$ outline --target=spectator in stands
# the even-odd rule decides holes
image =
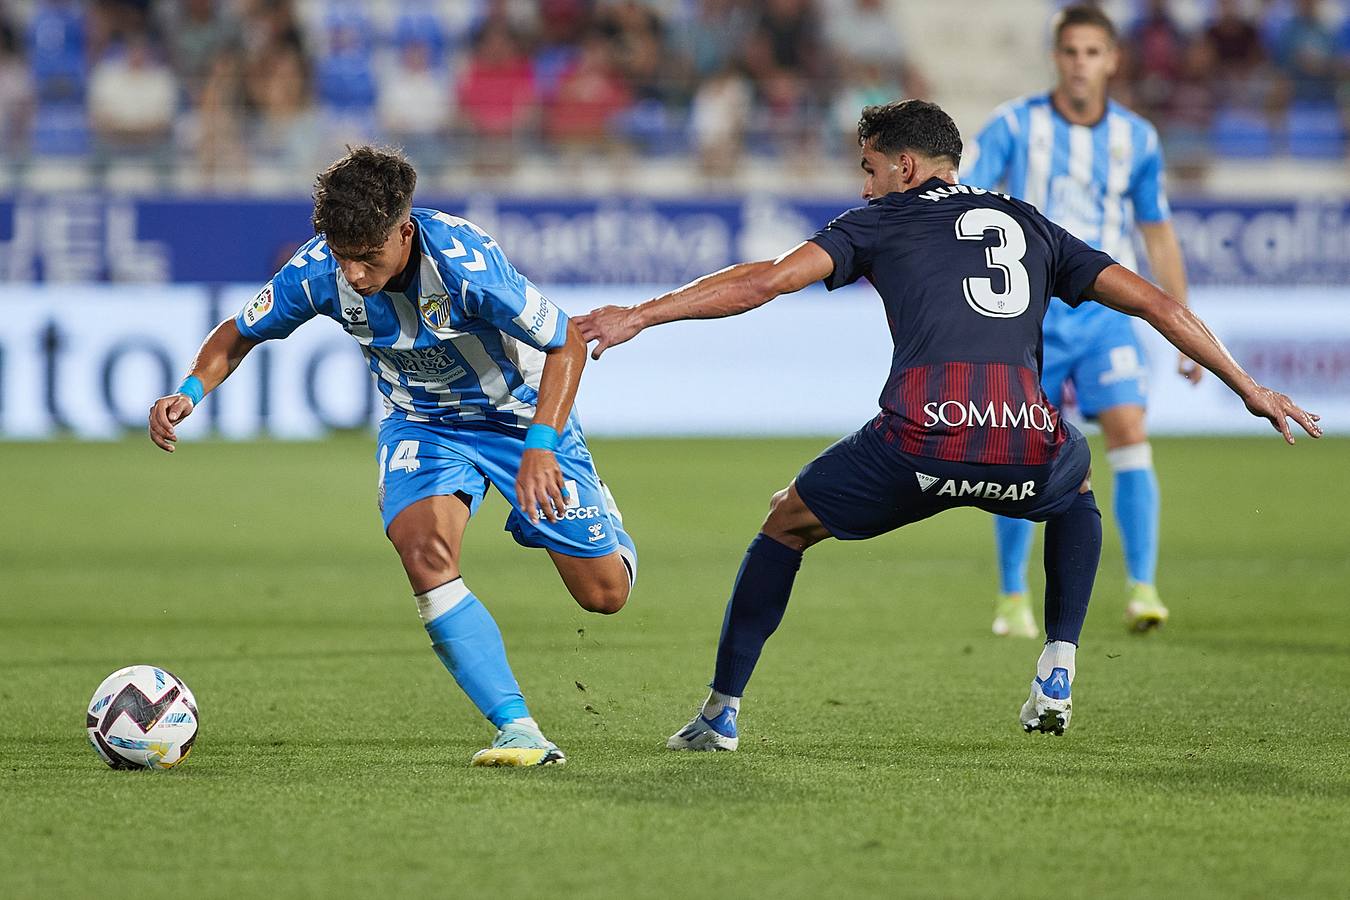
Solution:
[[[673,63],[666,48],[664,24],[654,11],[636,0],[621,0],[601,10],[597,29],[611,39],[615,63],[634,98],[663,104],[679,97],[681,73],[677,62]]]
[[[237,22],[230,13],[212,0],[184,0],[180,3],[161,5],[161,30],[166,36],[170,62],[191,96],[196,97],[210,74],[216,67],[222,50],[237,43],[239,38]]]
[[[729,71],[728,66],[738,59],[752,25],[751,17],[745,7],[734,0],[697,0],[697,4],[689,13],[672,24],[670,36],[671,47],[679,57],[690,65],[695,78],[700,80],[711,78],[725,83]],[[721,89],[714,88],[714,94]]]
[[[895,77],[896,67],[888,64],[880,58],[854,60],[847,63],[847,75],[836,96],[831,117],[842,151],[856,154],[859,112],[866,106],[879,105],[906,98],[904,90],[899,80]]]
[[[37,4],[28,23],[28,39],[29,59],[36,84],[38,97],[45,103],[66,104],[81,101],[85,88],[87,31],[82,10],[75,0],[44,0]]]
[[[816,149],[816,113],[818,106],[813,89],[820,86],[810,81],[798,70],[779,63],[772,37],[766,30],[756,30],[747,40],[744,52],[744,65],[751,76],[755,88],[756,102],[752,125],[757,147],[804,157]]]
[[[157,26],[151,15],[152,0],[86,0],[84,12],[88,27],[88,50],[91,59],[97,60],[119,49],[138,37],[143,37],[159,46],[162,42]]]
[[[546,111],[545,131],[550,138],[570,150],[608,151],[612,146],[610,125],[615,116],[627,108],[632,100],[631,92],[618,71],[610,41],[601,32],[593,32],[584,39],[577,61],[561,78],[557,90]]]
[[[246,99],[241,54],[236,46],[227,44],[219,47],[202,80],[193,117],[197,170],[208,187],[229,184],[228,177],[242,175],[248,164],[243,116]]]
[[[35,103],[35,88],[28,64],[21,51],[20,43],[15,30],[9,22],[0,17],[0,158],[17,165],[27,158]]]
[[[393,63],[386,68],[380,81],[377,107],[379,123],[385,135],[402,146],[421,172],[428,175],[444,164],[444,137],[450,121],[453,100],[448,81],[443,70],[432,68],[432,47],[425,43],[410,40],[404,44]]]
[[[311,74],[305,57],[288,39],[276,42],[266,53],[267,65],[254,65],[247,87],[250,98],[257,110],[255,148],[272,163],[292,172],[306,172],[315,169],[317,159],[328,155],[322,139],[322,128],[312,100]]]
[[[1200,36],[1189,43],[1183,56],[1182,69],[1173,88],[1166,116],[1159,125],[1170,168],[1183,180],[1194,180],[1205,172],[1211,155],[1209,140],[1210,127],[1219,101],[1219,85],[1216,79],[1217,55],[1214,43],[1206,36]]]
[[[758,41],[767,53],[758,50],[754,64],[760,71],[751,73],[757,78],[773,77],[784,71],[804,78],[813,92],[822,93],[824,86],[821,82],[826,71],[826,54],[821,39],[821,25],[809,0],[766,0],[756,27]]]
[[[120,53],[114,52],[97,63],[89,76],[88,111],[95,139],[95,147],[100,167],[104,169],[114,156],[150,163],[163,175],[172,155],[171,135],[178,104],[179,85],[174,73],[159,59],[145,34],[131,34]]]
[[[1264,107],[1269,96],[1269,78],[1265,64],[1266,56],[1259,30],[1253,20],[1244,16],[1238,0],[1218,0],[1217,13],[1204,32],[1213,54],[1214,64],[1214,79],[1219,94],[1218,101],[1227,105],[1254,109]]]
[[[895,85],[895,93],[879,103],[910,97],[926,97],[930,87],[909,56],[904,39],[885,0],[829,0],[825,6],[823,16],[826,26],[826,35],[831,57],[852,70],[850,81]],[[846,128],[856,136],[856,110]]]
[[[1331,29],[1322,19],[1320,13],[1321,0],[1299,0],[1294,14],[1279,32],[1275,47],[1275,60],[1285,80],[1286,96],[1290,102],[1305,105],[1330,105],[1336,98],[1336,39]]]
[[[499,172],[512,167],[514,158],[513,141],[532,131],[538,116],[539,98],[532,66],[511,29],[504,21],[495,20],[487,23],[478,34],[466,64],[460,73],[456,89],[460,123],[472,139],[473,161],[480,172]]]
[[[1130,30],[1127,41],[1127,61],[1125,78],[1128,83],[1135,111],[1150,119],[1157,120],[1164,116],[1169,106],[1174,85],[1181,72],[1187,41],[1181,29],[1171,15],[1169,0],[1149,0],[1147,10]]]
[[[698,86],[691,105],[689,128],[698,157],[700,170],[707,176],[717,178],[726,177],[734,173],[742,153],[746,124],[750,118],[754,92],[749,81],[736,66],[727,63],[722,70],[703,80]]]

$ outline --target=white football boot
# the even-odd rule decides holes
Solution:
[[[736,751],[738,744],[738,736],[736,724],[738,709],[727,704],[713,720],[704,716],[701,711],[682,729],[668,738],[666,746],[672,750],[714,751]]]
[[[1033,680],[1029,698],[1021,707],[1019,720],[1026,733],[1037,731],[1061,736],[1070,723],[1072,705],[1070,680],[1067,668],[1056,667],[1044,681],[1038,677]]]

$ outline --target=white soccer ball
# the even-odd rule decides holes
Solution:
[[[154,666],[138,665],[120,669],[109,676],[99,685],[89,704],[86,721],[88,737],[98,755],[113,769],[170,769],[187,757],[197,736],[199,723],[197,703],[189,688],[173,674]]]

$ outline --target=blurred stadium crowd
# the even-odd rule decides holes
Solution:
[[[151,174],[153,187],[182,186],[188,172],[193,190],[264,186],[297,187],[343,143],[374,139],[401,144],[430,177],[452,171],[507,180],[523,158],[542,155],[580,167],[658,157],[690,160],[704,179],[720,184],[759,157],[809,163],[851,152],[856,113],[863,104],[912,95],[942,100],[942,71],[923,71],[911,50],[921,33],[903,33],[907,4],[940,4],[939,0],[374,0],[0,0],[0,149],[11,186],[61,187],[61,177],[99,184],[113,168],[132,166]],[[1159,125],[1174,166],[1200,166],[1212,156],[1342,158],[1346,152],[1346,114],[1350,106],[1350,22],[1339,3],[1311,0],[1202,0],[1201,17],[1178,18],[1169,0],[1105,3],[1121,24],[1126,55],[1115,94]],[[954,16],[953,27],[980,27]],[[1009,96],[989,96],[988,110]]]

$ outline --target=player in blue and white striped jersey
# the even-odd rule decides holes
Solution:
[[[262,341],[285,338],[306,321],[320,315],[334,320],[360,344],[387,409],[378,437],[379,503],[387,536],[399,554],[436,653],[467,695],[498,730],[494,745],[474,755],[475,765],[541,765],[565,760],[532,719],[508,663],[498,626],[461,578],[460,551],[464,530],[491,483],[512,503],[506,527],[521,545],[547,549],[571,594],[587,610],[612,614],[625,604],[636,574],[636,552],[608,489],[598,478],[572,405],[585,361],[586,346],[567,317],[515,269],[492,238],[472,223],[446,213],[411,207],[416,173],[396,151],[360,147],[331,165],[316,181],[314,223],[316,234],[236,316],[220,324],[207,339],[179,391],[155,402],[150,415],[150,436],[163,450],[174,450],[175,426]]]
[[[1117,34],[1111,20],[1095,6],[1079,5],[1063,9],[1054,25],[1054,57],[1059,79],[1053,91],[1012,101],[998,108],[970,148],[960,179],[971,186],[1002,190],[1029,203],[1083,241],[1136,270],[1135,232],[1142,236],[1153,278],[1172,296],[1185,303],[1187,280],[1163,185],[1163,161],[1156,131],[1148,122],[1107,97],[1107,82],[1118,66]],[[1045,317],[1043,385],[1051,404],[1061,406],[1066,384],[1071,384],[1081,412],[1100,423],[1115,478],[1114,502],[1129,578],[1125,620],[1133,631],[1146,631],[1164,623],[1169,615],[1155,588],[1159,522],[1159,495],[1145,423],[1147,388],[1143,349],[1128,316],[1096,304],[1075,308],[1055,301]],[[994,633],[1039,636],[1027,599],[1026,571],[1032,535],[1030,522],[998,517],[996,527],[1001,586],[994,624]],[[1182,356],[1178,371],[1194,383],[1203,371]]]

